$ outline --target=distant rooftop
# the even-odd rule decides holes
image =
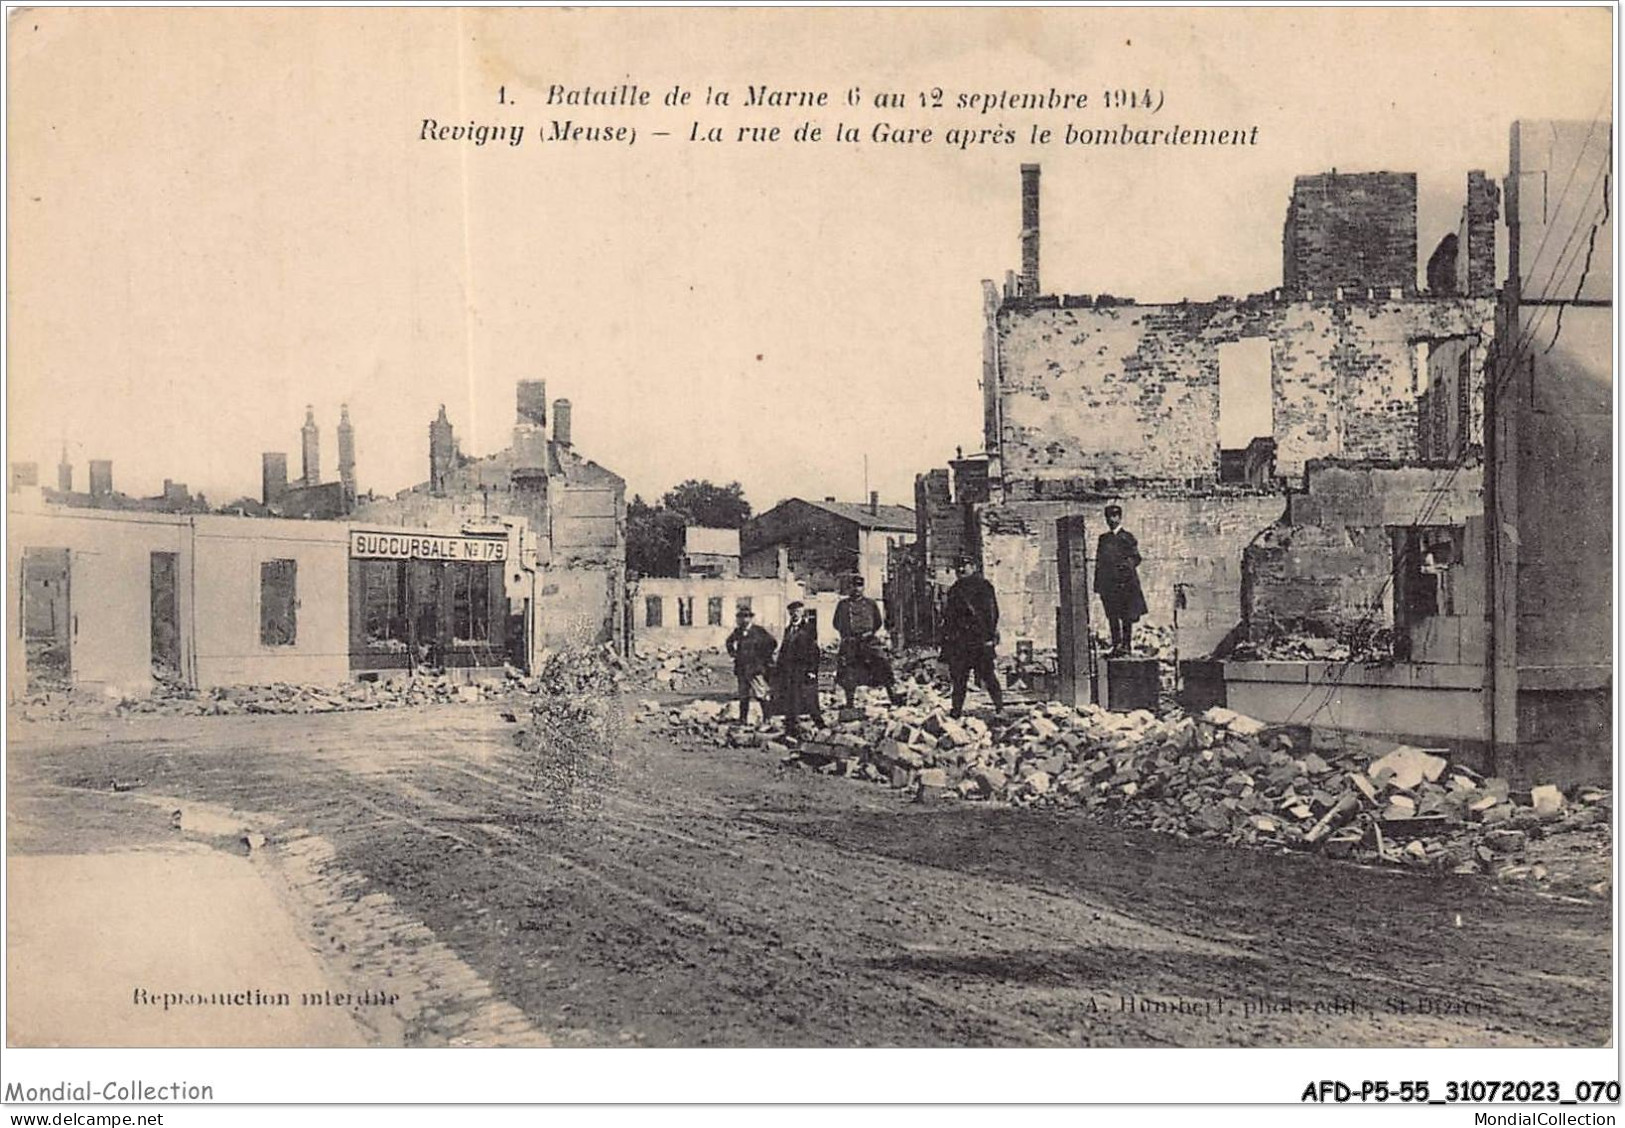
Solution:
[[[913,532],[916,527],[915,515],[912,508],[897,505],[879,504],[872,512],[869,503],[808,499],[802,498],[806,503],[857,523],[861,528],[893,530]]]
[[[684,531],[684,551],[689,554],[715,555],[736,557],[740,555],[740,538],[738,529],[712,528],[697,526],[687,526]]]

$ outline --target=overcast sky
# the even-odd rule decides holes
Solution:
[[[323,427],[323,476],[335,477],[338,404],[351,406],[361,488],[390,493],[427,477],[427,424],[444,402],[466,452],[484,454],[508,444],[515,381],[534,377],[573,402],[576,446],[648,497],[689,476],[741,481],[758,509],[788,495],[861,497],[865,473],[887,501],[911,502],[913,475],[980,444],[981,281],[1019,266],[1019,163],[1043,163],[1043,288],[1161,300],[1257,292],[1280,284],[1281,226],[1295,173],[1389,169],[1419,173],[1421,259],[1456,223],[1468,168],[1505,175],[1509,124],[1517,117],[1590,118],[1611,108],[1609,10],[711,11],[171,10],[20,10],[11,31],[9,458],[38,461],[48,483],[65,438],[82,489],[88,458],[112,458],[118,488],[152,495],[167,476],[222,501],[259,491],[259,452],[286,450],[295,476],[305,403]],[[857,122],[1025,127],[1034,113],[922,113],[917,93],[1050,88],[1155,87],[1165,106],[1152,116],[1091,110],[1079,124],[1260,128],[1256,149],[1113,150],[1030,146],[704,145],[685,141],[691,123]],[[637,125],[635,145],[473,145],[419,140],[422,122],[543,125],[553,119]],[[547,107],[548,86],[733,88],[737,104],[728,111]],[[834,106],[808,112],[743,110],[737,95],[749,82],[830,92]],[[849,86],[906,91],[917,107],[891,114],[844,105]]]

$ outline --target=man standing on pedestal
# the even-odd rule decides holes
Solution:
[[[1111,626],[1112,638],[1111,657],[1131,655],[1133,623],[1148,612],[1137,573],[1141,558],[1135,537],[1122,527],[1123,509],[1114,503],[1106,506],[1104,512],[1108,530],[1098,538],[1094,589],[1099,596]]]

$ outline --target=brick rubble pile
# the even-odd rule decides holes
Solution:
[[[732,665],[720,649],[701,651],[660,648],[646,649],[639,645],[629,665],[640,685],[659,690],[681,691],[686,687],[709,684],[713,679],[715,669]]]
[[[171,683],[158,682],[146,696],[128,696],[84,690],[31,694],[18,704],[18,713],[27,720],[50,721],[97,715],[145,715],[178,716],[259,714],[306,714],[359,711],[444,704],[474,704],[533,696],[592,693],[611,694],[640,681],[639,673],[609,645],[545,652],[533,676],[508,665],[501,677],[490,677],[471,683],[456,674],[379,670],[377,680],[357,680],[334,685],[281,683],[259,686],[226,686],[195,690]]]
[[[282,683],[263,686],[218,687],[202,691],[162,686],[147,697],[120,699],[115,710],[122,715],[158,714],[167,715],[304,714],[359,711],[448,703],[473,703],[502,698],[510,687],[499,682],[464,684],[446,676],[417,674],[411,677],[328,686]]]
[[[920,799],[939,797],[1039,807],[1079,808],[1114,823],[1186,837],[1267,848],[1316,850],[1332,857],[1516,876],[1529,843],[1545,836],[1611,825],[1611,794],[1591,787],[1567,796],[1552,786],[1514,793],[1504,779],[1488,778],[1426,750],[1401,746],[1379,757],[1317,752],[1299,745],[1293,734],[1219,707],[1195,717],[1044,704],[1004,717],[951,719],[944,697],[932,687],[910,686],[911,703],[896,707],[873,704],[828,715],[829,725],[797,740],[787,738],[777,717],[764,726],[733,724],[734,706],[709,700],[669,708],[645,701],[642,716],[697,741],[724,746],[761,747],[780,756],[783,763],[909,789]]]

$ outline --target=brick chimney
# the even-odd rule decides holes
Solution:
[[[279,502],[288,489],[287,469],[287,456],[285,452],[262,452],[262,503],[269,507]]]
[[[520,380],[516,387],[516,402],[517,412],[511,447],[512,472],[526,471],[525,476],[533,479],[540,475],[545,475],[550,465],[548,446],[546,388],[544,380]]]
[[[1021,180],[1022,226],[1021,237],[1022,271],[1019,289],[1019,296],[1030,297],[1037,296],[1040,291],[1040,164],[1024,162],[1021,166]]]
[[[869,511],[872,516],[878,516],[879,500],[878,491],[871,491],[869,497]]]
[[[447,416],[445,406],[441,404],[436,419],[429,424],[429,454],[430,458],[429,481],[431,492],[436,495],[443,494],[446,490],[449,478],[456,465],[456,446],[454,429]]]
[[[546,388],[545,381],[537,380],[522,380],[517,383],[516,393],[518,424],[532,424],[545,429],[547,418]]]
[[[301,429],[302,451],[302,485],[313,486],[320,483],[319,431],[314,419],[312,405],[307,405],[305,421]]]
[[[113,493],[112,470],[112,462],[108,460],[93,460],[89,464],[89,491],[92,497],[109,497]]]
[[[567,448],[572,445],[571,428],[571,400],[562,398],[554,401],[553,406],[553,426],[554,442]]]
[[[357,496],[357,489],[355,471],[354,430],[349,417],[347,404],[341,404],[341,414],[337,429],[338,459],[338,473],[345,494],[352,500]]]

